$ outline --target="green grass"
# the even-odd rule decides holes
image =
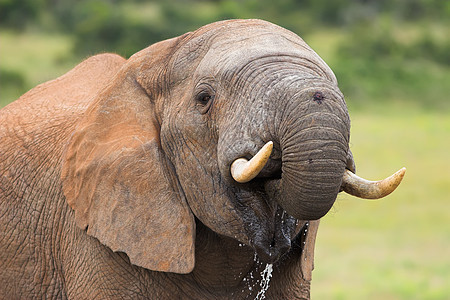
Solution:
[[[448,114],[436,112],[425,112],[407,106],[381,108],[370,111],[359,111],[352,114],[351,148],[355,157],[358,174],[370,179],[381,179],[403,166],[407,166],[407,172],[403,182],[395,192],[383,200],[373,201],[360,200],[344,194],[340,195],[333,209],[321,222],[316,247],[316,269],[313,273],[312,296],[316,299],[447,299],[450,294],[450,227],[449,223],[450,163],[448,156],[450,145],[450,119]]]
[[[1,75],[0,82],[0,108],[19,97],[28,90],[39,84],[62,75],[69,70],[75,65],[77,60],[71,57],[72,39],[69,37],[57,34],[37,33],[30,32],[26,33],[18,33],[10,31],[0,30],[0,51],[1,55],[0,64]],[[13,74],[12,79],[8,75]]]

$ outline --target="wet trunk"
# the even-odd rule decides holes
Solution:
[[[301,220],[315,220],[326,214],[332,206],[338,194],[347,162],[350,124],[347,108],[342,94],[334,83],[320,78],[304,79],[300,76],[286,74],[282,82],[277,82],[278,87],[266,93],[263,88],[258,94],[254,94],[250,105],[241,107],[241,112],[225,123],[223,133],[219,141],[219,158],[222,175],[229,181],[234,181],[230,174],[230,165],[237,159],[242,157],[250,159],[269,141],[273,141],[274,149],[269,161],[258,177],[265,179],[265,190],[270,199],[274,200],[290,215]],[[270,83],[265,84],[270,87]]]
[[[288,113],[281,123],[279,135],[279,145],[281,150],[282,168],[281,179],[267,181],[266,190],[282,207],[287,213],[300,220],[311,220],[320,218],[327,213],[334,203],[340,188],[347,161],[349,130],[349,121],[345,105],[340,95],[332,90],[322,89],[322,92],[306,92],[302,97],[303,101]],[[316,100],[317,93],[320,93],[321,101]],[[306,100],[310,96],[310,101]]]

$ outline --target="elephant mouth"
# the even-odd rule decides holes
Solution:
[[[302,253],[308,233],[308,229],[309,221],[301,221],[290,216],[280,207],[278,207],[277,214],[277,219],[276,221],[277,225],[271,240],[267,239],[258,239],[251,242],[250,245],[255,251],[255,259],[266,264],[281,264],[286,258],[290,257],[290,253]]]
[[[246,222],[246,231],[248,239],[246,243],[253,248],[258,259],[262,262],[268,264],[273,264],[283,259],[284,256],[291,251],[295,240],[300,236],[301,230],[305,222],[296,218],[291,215],[280,205],[276,202],[274,194],[281,180],[281,172],[277,166],[281,162],[270,160],[262,172],[250,182],[240,185],[241,189],[237,193],[237,198],[240,203],[252,203],[241,210]],[[258,203],[258,208],[253,204]]]
[[[287,213],[278,205],[272,228],[269,232],[262,230],[256,231],[250,242],[250,244],[254,249],[259,259],[263,262],[272,264],[276,262],[287,253],[290,251],[293,237],[295,237],[298,221]]]

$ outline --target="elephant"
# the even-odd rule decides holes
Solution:
[[[260,20],[227,20],[206,25],[195,31],[151,45],[126,59],[118,55],[106,53],[90,57],[62,76],[32,89],[0,111],[0,287],[0,299],[50,298],[72,299],[309,299],[315,240],[320,218],[330,210],[341,191],[363,198],[381,198],[393,191],[402,180],[404,169],[379,182],[368,181],[356,175],[353,156],[349,148],[350,119],[346,104],[334,74],[322,59],[296,34],[269,22]]]

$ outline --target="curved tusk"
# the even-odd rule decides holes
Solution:
[[[406,171],[406,168],[403,168],[398,171],[389,177],[383,180],[377,181],[369,181],[358,176],[352,172],[348,170],[346,170],[343,177],[342,188],[345,192],[354,196],[366,199],[378,199],[387,196],[395,190],[402,180]]]
[[[271,154],[273,147],[273,143],[274,142],[270,141],[264,145],[252,159],[248,161],[247,159],[243,158],[236,159],[231,166],[231,174],[234,180],[240,183],[245,183],[250,181],[257,176],[264,167],[268,160]]]

